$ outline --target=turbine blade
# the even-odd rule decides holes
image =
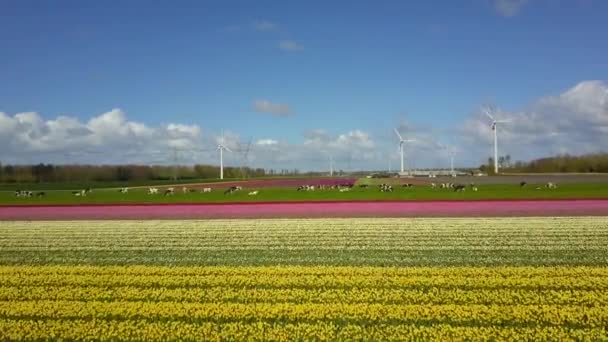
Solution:
[[[482,109],[482,110],[486,116],[487,115],[492,121],[496,121],[494,117],[489,113],[494,111],[493,110],[492,108],[488,106],[484,106]]]
[[[400,140],[401,141],[403,141],[403,138],[402,137],[396,128],[394,128],[394,130],[396,134]]]

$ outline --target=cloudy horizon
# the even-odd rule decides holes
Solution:
[[[176,161],[181,164],[218,164],[216,148],[223,134],[192,123],[170,123],[154,126],[130,120],[123,109],[113,109],[82,121],[76,116],[61,115],[46,118],[35,112],[25,112],[12,114],[0,112],[0,143],[4,144],[4,163],[89,163],[110,164],[131,163],[154,164],[171,164]],[[497,117],[511,121],[499,126],[499,143],[501,155],[510,154],[514,160],[527,160],[559,154],[581,154],[608,151],[608,139],[601,139],[608,131],[608,85],[601,81],[583,81],[559,94],[542,97],[521,110],[509,111],[498,108]],[[283,168],[318,171],[326,169],[330,156],[337,162],[336,168],[347,170],[361,169],[372,170],[387,169],[390,159],[394,170],[398,166],[397,137],[392,135],[392,126],[386,125],[385,132],[368,133],[362,128],[352,127],[342,132],[331,133],[321,128],[302,131],[300,139],[280,140],[272,136],[256,136],[247,132],[223,131],[224,144],[235,151],[226,154],[227,163],[237,166],[245,163],[252,167]],[[461,167],[475,167],[486,161],[491,154],[493,141],[489,119],[484,116],[479,107],[474,109],[459,127],[436,127],[401,121],[396,126],[403,136],[415,140],[406,149],[409,167],[436,168],[447,167],[447,146],[456,152],[457,165]],[[249,144],[250,148],[246,163],[243,158]],[[447,139],[443,139],[450,130],[456,132]]]

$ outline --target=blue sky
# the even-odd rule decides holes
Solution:
[[[546,97],[559,96],[583,81],[599,80],[602,90],[608,77],[607,2],[598,0],[560,1],[539,0],[387,1],[312,1],[300,2],[276,1],[56,1],[0,1],[0,110],[9,119],[22,112],[35,112],[44,122],[64,115],[83,122],[119,107],[126,121],[140,123],[153,128],[176,124],[200,127],[200,142],[224,129],[234,134],[234,139],[272,139],[295,149],[306,143],[311,131],[325,131],[331,141],[358,129],[374,142],[374,158],[360,161],[362,166],[384,164],[376,151],[392,148],[392,127],[399,126],[410,135],[428,134],[427,139],[444,140],[467,150],[462,124],[476,115],[482,102],[492,102],[506,112],[523,113]],[[486,158],[485,150],[473,156],[462,156],[461,162],[475,163]],[[16,159],[16,151],[8,150],[4,159]],[[255,101],[266,101],[268,108],[256,108]],[[512,151],[523,159],[536,156]],[[553,151],[539,149],[537,155]]]

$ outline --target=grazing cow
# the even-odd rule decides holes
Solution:
[[[210,193],[212,190],[212,188],[208,187],[204,188],[202,190],[203,193]]]
[[[72,193],[74,196],[81,197],[85,197],[87,193],[86,190],[81,190],[77,191],[73,191]]]
[[[361,188],[367,188],[370,186],[367,184],[362,184],[358,186]]]
[[[119,192],[124,194],[128,193],[129,189],[126,187],[122,188],[119,190]]]
[[[434,183],[431,183],[431,188],[434,189],[438,186]]]
[[[534,189],[536,190],[541,190],[541,187],[539,186]]]
[[[402,187],[406,188],[410,188],[414,186],[414,185],[410,183],[405,183],[407,184],[402,184]]]
[[[22,197],[26,196],[26,191],[22,190],[16,190],[14,194],[17,197]]]
[[[44,197],[46,195],[45,192],[38,192],[37,194],[36,192],[36,196],[37,198]]]
[[[557,188],[557,184],[550,182],[549,181],[546,185],[547,188],[551,189],[555,189]]]
[[[248,193],[248,195],[253,196],[257,195],[258,193],[258,191],[256,190],[254,191],[252,191]]]
[[[175,188],[167,188],[164,192],[164,196],[173,195],[175,194],[174,189]]]
[[[16,190],[14,194],[17,197],[31,197],[33,196],[33,192],[32,191],[24,190]]]
[[[474,186],[472,187],[472,191],[477,192],[478,190],[478,188]]]
[[[527,182],[523,181],[519,183],[520,187],[525,187],[527,184]]]
[[[455,192],[462,192],[466,190],[466,186],[461,184],[459,184],[454,186],[453,187]]]
[[[231,187],[227,189],[224,193],[225,195],[227,194],[231,194],[235,192],[240,189],[242,189],[241,187],[233,186],[231,186]]]
[[[149,188],[148,190],[148,194],[150,195],[154,194],[158,194],[158,188]]]
[[[381,184],[380,187],[380,191],[383,192],[391,192],[393,191],[393,187],[391,185],[385,184]]]
[[[350,191],[350,188],[348,187],[344,187],[346,188],[340,188],[339,191],[342,192],[346,192]]]
[[[85,195],[89,193],[92,193],[92,189],[89,187],[83,190]]]

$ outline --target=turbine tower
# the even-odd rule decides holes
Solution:
[[[498,161],[497,132],[497,128],[499,123],[507,123],[511,120],[497,120],[494,115],[496,111],[493,106],[484,106],[483,111],[492,121],[491,127],[493,132],[494,138],[494,173],[498,175]]]
[[[394,132],[395,132],[399,139],[399,148],[401,161],[400,170],[400,171],[403,175],[404,171],[404,144],[409,143],[407,142],[412,142],[415,140],[407,139],[403,139],[403,138],[400,134],[396,128],[394,128]]]
[[[451,175],[453,176],[455,175],[454,170],[454,160],[455,152],[453,150],[449,150],[451,151],[448,151],[450,158],[450,163]]]
[[[217,149],[220,153],[220,179],[224,180],[223,179],[223,151],[226,150],[230,152],[232,152],[229,148],[224,145],[224,139],[223,130],[222,130],[220,143],[218,144]]]
[[[454,175],[454,158],[456,153],[453,147],[439,143],[439,148],[445,150],[447,153],[450,159],[450,174],[453,175]]]

